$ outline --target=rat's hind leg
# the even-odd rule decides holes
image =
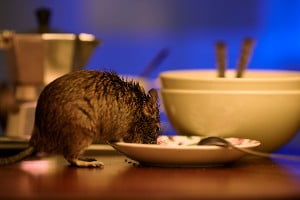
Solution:
[[[92,167],[103,168],[104,166],[105,165],[101,162],[93,158],[86,158],[81,156],[85,149],[91,144],[93,140],[85,138],[84,140],[79,140],[77,139],[70,143],[65,149],[63,154],[65,159],[72,165],[78,167]]]
[[[95,158],[91,158],[83,157],[81,155],[82,150],[77,153],[67,154],[64,155],[65,159],[72,165],[78,167],[92,167],[103,168],[104,166],[104,164],[96,159]]]

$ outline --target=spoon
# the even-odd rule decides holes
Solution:
[[[238,147],[232,144],[232,143],[221,137],[213,136],[207,136],[209,137],[202,138],[198,143],[198,145],[213,145],[222,147],[227,148],[232,148],[245,153],[256,156],[268,158],[282,159],[287,160],[300,161],[300,157],[296,156],[279,154],[274,154],[261,152],[243,148]]]
[[[149,77],[152,72],[164,61],[169,54],[169,50],[168,48],[164,48],[160,50],[157,54],[151,61],[143,70],[139,75],[141,77],[145,77],[145,78]]]

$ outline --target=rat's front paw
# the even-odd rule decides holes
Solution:
[[[81,166],[78,167],[91,167],[100,168],[104,168],[104,164],[102,162],[95,160],[97,161],[89,161],[88,160],[87,165]]]

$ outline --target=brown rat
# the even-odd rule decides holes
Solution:
[[[0,159],[0,165],[13,163],[23,159],[35,152],[41,152],[62,154],[67,161],[71,164],[80,167],[103,167],[102,163],[94,159],[81,158],[80,155],[92,142],[100,140],[109,142],[121,140],[126,142],[143,143],[156,143],[160,126],[159,118],[158,97],[157,91],[152,89],[146,94],[143,88],[137,83],[133,81],[126,81],[121,78],[114,72],[86,70],[82,70],[67,74],[55,80],[46,86],[39,96],[36,109],[34,126],[31,138],[29,142],[29,147],[19,154],[11,157]]]

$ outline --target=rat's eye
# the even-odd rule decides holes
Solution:
[[[161,130],[161,126],[159,122],[155,122],[157,123],[155,124],[156,126],[156,130],[155,128],[156,132],[160,132]]]
[[[156,132],[160,132],[161,128],[160,127],[156,127]]]

